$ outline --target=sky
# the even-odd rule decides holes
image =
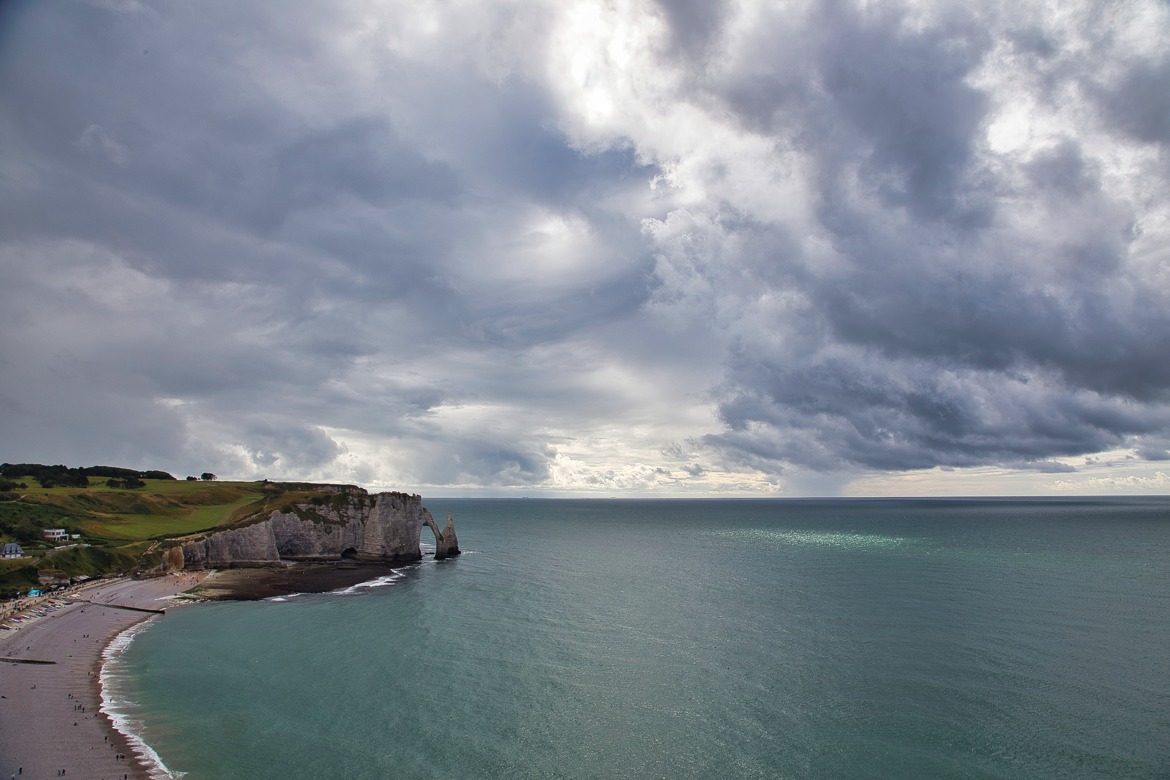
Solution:
[[[1170,492],[1170,5],[1160,0],[868,2],[864,0],[340,0],[320,1],[10,0],[0,5],[0,461],[158,468],[177,474],[344,482],[431,495],[679,496],[1048,495]]]

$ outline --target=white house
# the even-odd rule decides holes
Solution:
[[[59,529],[45,529],[43,532],[45,538],[54,541],[60,541],[67,540],[69,536],[65,529],[57,528]]]

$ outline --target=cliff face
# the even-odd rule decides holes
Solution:
[[[436,537],[436,559],[459,554],[452,521],[449,514],[446,530],[439,532],[430,513],[422,504],[420,496],[386,492],[369,497],[363,493],[290,506],[284,510],[274,510],[266,519],[240,528],[222,531],[181,545],[181,568],[214,568],[275,566],[282,560],[323,561],[347,558],[363,561],[407,562],[421,560],[420,534],[423,524],[430,526]]]

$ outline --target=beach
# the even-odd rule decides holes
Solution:
[[[197,600],[252,600],[303,592],[322,592],[346,587],[391,573],[393,569],[383,564],[298,564],[270,569],[241,569],[217,572],[184,572],[146,580],[123,578],[100,581],[65,596],[44,599],[34,608],[27,610],[18,630],[3,631],[0,640],[0,780],[14,776],[36,778],[61,776],[111,780],[115,778],[148,778],[153,763],[120,732],[101,709],[100,675],[104,651],[119,634],[153,616],[152,612],[184,604],[173,597],[197,587]]]
[[[149,777],[141,757],[101,711],[100,670],[104,648],[121,632],[153,616],[149,611],[173,607],[173,597],[197,585],[208,575],[199,571],[145,580],[126,579],[104,580],[64,598],[56,598],[42,605],[43,616],[24,622],[18,630],[4,631],[0,641],[0,777],[42,778],[63,776],[99,780]]]

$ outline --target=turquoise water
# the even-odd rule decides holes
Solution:
[[[465,556],[406,568],[392,584],[340,594],[302,595],[280,602],[212,604],[175,611],[138,635],[125,651],[117,678],[146,739],[172,771],[209,778],[1167,778],[1170,768],[1170,499],[1118,501],[936,500],[824,501],[427,501],[435,516],[453,511]]]

